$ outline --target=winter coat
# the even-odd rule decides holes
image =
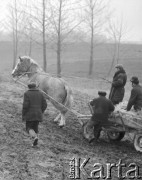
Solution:
[[[112,85],[109,96],[109,99],[114,103],[112,104],[117,104],[123,100],[125,91],[124,87],[126,83],[127,79],[127,76],[124,70],[123,69],[118,71],[114,74]]]
[[[94,114],[93,112],[92,120],[98,121],[100,123],[107,123],[108,119],[108,114],[109,116],[110,112],[114,111],[114,106],[110,100],[103,96],[100,96],[100,97],[93,99],[90,103],[91,107],[92,105],[93,110]]]
[[[140,85],[136,85],[131,91],[130,99],[129,99],[127,107],[127,111],[129,111],[130,110],[133,105],[134,107],[134,109],[137,110],[141,110],[142,108],[142,87]]]
[[[35,88],[31,88],[33,89],[30,89],[24,93],[23,107],[22,112],[22,117],[23,121],[40,121],[38,122],[42,121],[43,115],[42,115],[45,110],[47,106],[46,100],[42,92]]]

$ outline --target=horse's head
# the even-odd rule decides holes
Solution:
[[[12,72],[12,76],[14,77],[22,75],[24,73],[28,72],[30,68],[31,64],[31,58],[27,56],[22,56],[21,58],[20,56],[15,67]]]

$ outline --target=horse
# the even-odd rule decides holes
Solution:
[[[70,108],[71,108],[73,101],[72,90],[62,78],[59,78],[51,76],[49,73],[45,73],[41,67],[39,67],[38,63],[30,57],[28,56],[23,56],[18,58],[17,63],[15,67],[12,72],[12,74],[13,78],[17,77],[18,78],[22,77],[26,75],[28,76],[28,82],[33,82],[37,84],[39,89],[46,94],[46,97],[53,105],[59,112],[59,113],[53,121],[59,123],[60,128],[61,127],[65,126],[66,122],[66,120],[65,115]]]

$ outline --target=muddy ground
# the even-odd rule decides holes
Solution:
[[[107,167],[106,163],[118,163],[120,159],[126,164],[122,171],[122,175],[125,176],[127,171],[133,168],[131,163],[135,163],[135,168],[139,169],[139,175],[142,174],[142,154],[137,152],[134,148],[129,136],[126,136],[121,142],[115,143],[106,142],[106,137],[102,134],[98,143],[94,144],[90,144],[82,137],[82,129],[75,115],[71,113],[67,113],[67,123],[65,128],[59,128],[53,121],[57,113],[55,109],[49,104],[44,116],[44,122],[40,124],[39,131],[39,145],[36,149],[31,147],[32,142],[28,135],[26,134],[24,125],[21,120],[21,112],[24,89],[21,85],[14,84],[14,82],[8,78],[1,77],[0,81],[0,180],[66,180],[70,179],[70,168],[69,164],[71,159],[75,157],[77,161],[81,158],[81,164],[84,158],[90,158],[89,162],[84,166],[85,172],[81,169],[80,174],[77,174],[80,168],[76,168],[76,178],[84,180],[89,179],[90,173],[94,169],[93,164],[100,163],[96,168],[103,166],[104,168],[104,175],[107,176]],[[90,113],[86,103],[91,99],[87,94],[83,94],[75,90],[73,91],[74,97],[74,105],[73,109],[83,114],[88,114]],[[117,167],[113,167],[111,173],[111,180],[121,179],[117,176],[118,171]],[[122,179],[129,179],[134,175],[134,179],[138,179],[133,171],[128,177]],[[100,179],[105,179],[102,176]]]

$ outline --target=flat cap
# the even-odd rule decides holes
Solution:
[[[117,64],[116,66],[115,64],[115,68],[123,69],[123,65],[121,64]]]
[[[129,80],[133,83],[138,84],[139,82],[138,77],[134,76]]]
[[[28,88],[32,89],[30,88],[36,88],[36,83],[32,82],[28,84]]]
[[[98,91],[98,95],[105,96],[106,96],[107,93],[104,91]]]

